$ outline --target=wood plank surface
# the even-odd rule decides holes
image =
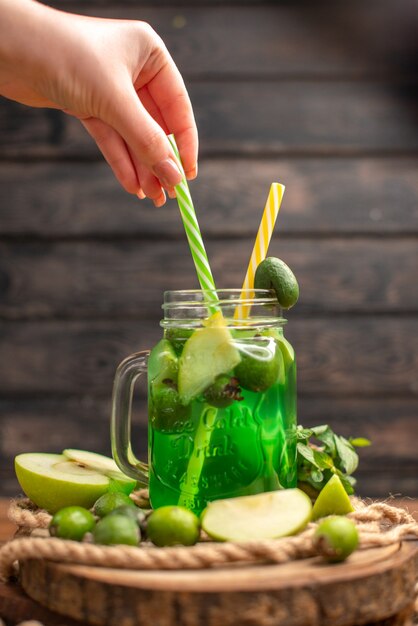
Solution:
[[[135,317],[139,320],[151,316],[158,320],[161,315],[162,294],[166,290],[175,289],[198,288],[195,271],[186,241],[50,243],[0,243],[1,274],[0,287],[0,317],[7,319],[99,317],[106,316]],[[269,249],[269,255],[282,257],[292,268],[298,278],[301,295],[297,307],[288,314],[293,318],[308,314],[335,313],[365,313],[370,316],[377,313],[418,312],[418,292],[414,288],[418,263],[418,240],[414,238],[379,240],[281,240],[278,232]],[[240,287],[253,243],[252,239],[208,241],[207,248],[216,284],[219,288]]]
[[[352,82],[282,81],[278,84],[267,81],[256,82],[256,87],[249,81],[228,82],[212,80],[203,82],[190,83],[189,89],[199,129],[201,154],[241,154],[265,156],[271,154],[365,154],[379,152],[385,154],[416,154],[418,150],[418,137],[415,122],[418,105],[416,96],[417,84],[406,81],[390,85],[377,82]],[[93,141],[76,119],[52,109],[32,109],[4,100],[0,109],[1,158],[26,156],[99,158],[99,152]]]
[[[183,75],[188,79],[220,75],[265,77],[310,76],[320,77],[341,76],[359,77],[378,76],[390,72],[399,73],[401,63],[405,63],[416,51],[414,32],[417,17],[412,0],[383,0],[364,3],[352,1],[349,6],[341,3],[315,2],[314,6],[307,3],[274,2],[269,4],[257,2],[250,6],[239,6],[235,3],[206,2],[203,6],[196,2],[170,2],[158,7],[149,2],[68,2],[60,0],[53,6],[78,13],[116,18],[143,20],[151,24],[164,41]]]
[[[271,181],[280,180],[287,186],[277,226],[276,238],[295,236],[399,235],[418,235],[418,158],[377,158],[245,159],[201,159],[198,178],[191,187],[205,241],[208,237],[247,237],[254,238]],[[174,201],[168,201],[167,206],[156,211],[149,201],[141,202],[121,189],[105,163],[0,163],[0,237],[73,238],[159,237],[184,239],[184,230]]]

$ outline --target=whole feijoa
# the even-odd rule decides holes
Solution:
[[[124,515],[111,515],[109,514],[98,522],[93,530],[93,538],[95,543],[106,545],[125,545],[136,546],[139,544],[141,537],[140,529],[136,521]]]
[[[359,542],[359,538],[357,528],[353,521],[344,516],[331,516],[324,519],[319,525],[314,535],[313,542],[317,552],[330,562],[337,562],[345,560],[357,547]]]
[[[70,506],[61,509],[55,513],[50,523],[49,528],[51,536],[78,541],[81,541],[86,533],[91,531],[95,525],[95,519],[91,512],[84,508],[79,506]]]
[[[121,492],[117,491],[118,492],[108,492],[104,494],[96,501],[93,507],[93,511],[95,515],[102,518],[109,514],[113,510],[121,506],[127,506],[136,507],[136,506],[132,499],[127,495]]]
[[[146,531],[148,539],[158,546],[165,546],[182,545],[189,546],[193,545],[198,541],[200,532],[200,525],[199,518],[191,511],[181,506],[163,506],[152,512],[147,521]]]

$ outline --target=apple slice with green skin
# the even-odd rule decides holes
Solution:
[[[312,512],[312,521],[331,515],[345,515],[354,511],[354,509],[350,500],[338,475],[334,474],[320,492],[314,504]]]
[[[215,501],[209,504],[203,512],[201,517],[202,527],[209,536],[219,541],[232,541],[236,542],[275,538],[296,534],[304,528],[310,520],[312,507],[309,497],[302,491],[298,489],[288,489],[254,495]]]
[[[129,495],[135,489],[137,484],[135,480],[127,476],[120,471],[115,461],[109,457],[100,454],[82,450],[74,449],[65,449],[62,454],[68,459],[78,464],[78,465],[102,474],[110,479],[109,490],[114,491],[121,491]]]
[[[241,358],[221,312],[216,312],[208,320],[205,328],[197,329],[185,343],[182,354],[179,360],[178,387],[181,401],[186,405],[211,385],[219,375],[229,373],[240,362]]]
[[[15,472],[20,485],[25,494],[39,507],[53,513],[64,507],[76,505],[89,509],[99,497],[109,490],[110,479],[102,473],[80,466],[63,455],[43,453],[26,453],[16,456],[15,461]]]
[[[168,339],[161,339],[151,351],[148,361],[148,374],[152,382],[157,385],[163,383],[164,380],[169,380],[174,383],[177,383],[178,371],[178,359],[173,347]]]

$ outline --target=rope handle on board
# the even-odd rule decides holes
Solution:
[[[6,580],[12,576],[15,562],[27,559],[44,559],[60,562],[109,567],[120,569],[161,570],[190,569],[206,569],[233,563],[248,564],[266,562],[279,564],[316,555],[312,542],[312,537],[316,527],[316,523],[310,523],[306,529],[298,535],[274,540],[259,540],[243,543],[219,543],[207,541],[190,547],[183,546],[160,548],[144,543],[140,547],[120,546],[104,546],[83,542],[77,542],[48,537],[31,536],[19,537],[10,541],[0,549],[0,579]],[[359,549],[385,546],[399,542],[408,537],[418,538],[418,524],[406,510],[380,502],[368,504],[358,499],[354,501],[356,510],[348,516],[356,523],[360,538]],[[28,533],[47,528],[51,517],[46,511],[35,509],[28,499],[12,500],[9,511],[9,519],[18,525],[20,529]]]

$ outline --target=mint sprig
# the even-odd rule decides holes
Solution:
[[[346,491],[349,495],[353,494],[356,480],[352,475],[358,467],[359,458],[355,448],[368,446],[372,444],[367,438],[352,438],[348,439],[333,432],[327,424],[309,428],[297,427],[297,454],[298,480],[299,486],[307,491],[312,497],[316,497],[317,494],[335,473],[339,476]]]

